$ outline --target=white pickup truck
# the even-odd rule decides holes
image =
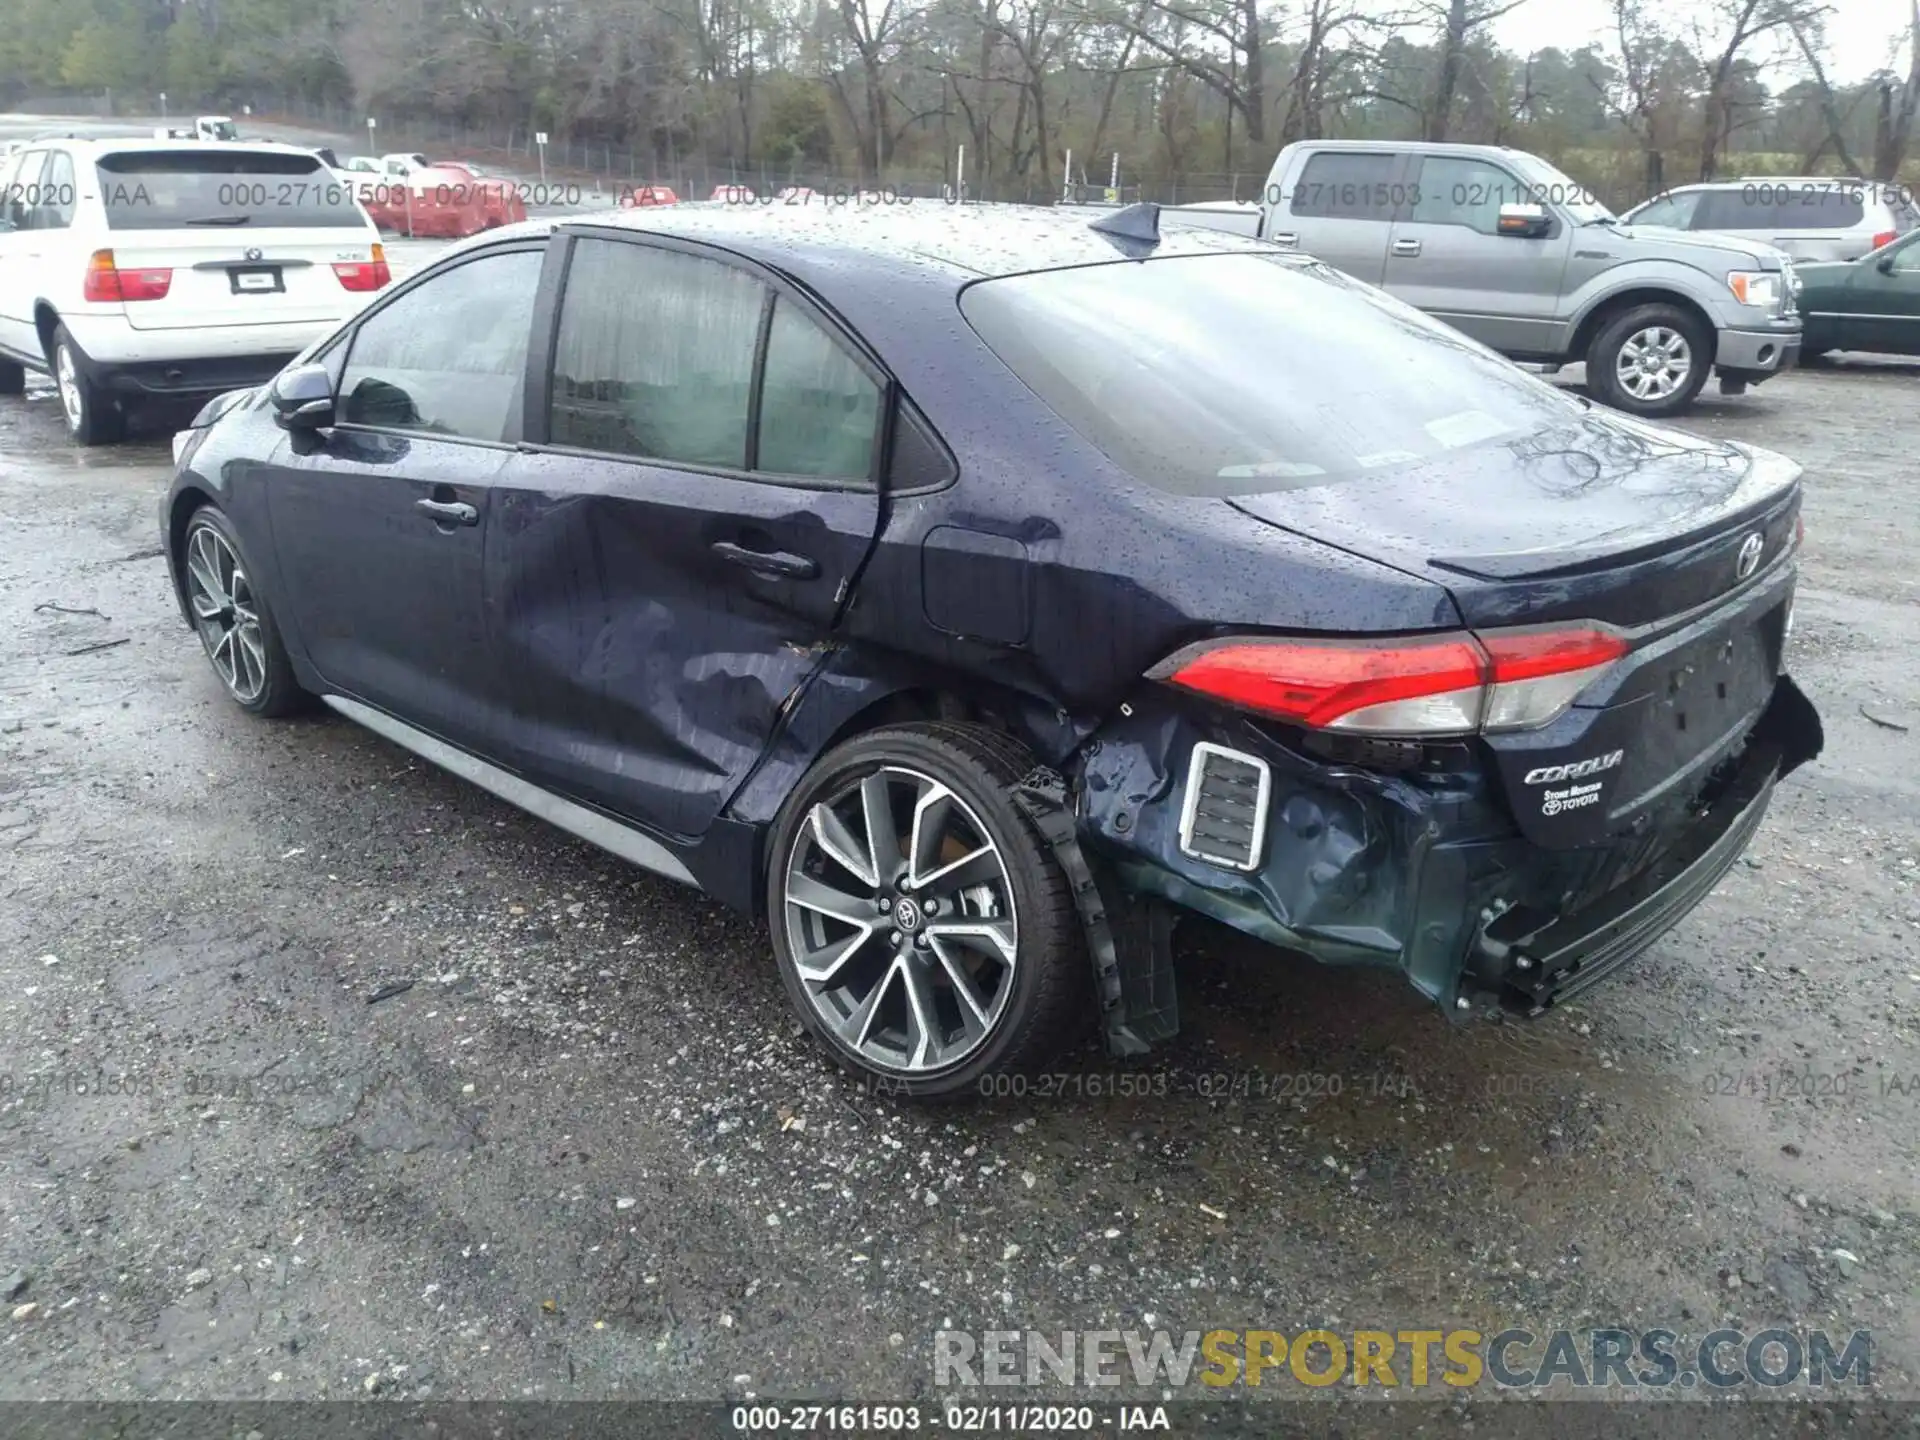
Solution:
[[[213,141],[237,141],[240,137],[234,121],[228,116],[204,115],[195,117],[193,124],[189,127],[159,127],[154,130],[154,139],[195,139]]]

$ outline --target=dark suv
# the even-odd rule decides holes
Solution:
[[[1488,1004],[1536,1014],[1644,948],[1701,898],[1748,842],[1777,779],[1819,749],[1819,721],[1782,670],[1798,542],[1799,470],[1781,456],[1653,429],[1557,391],[1395,300],[1307,257],[1220,233],[1160,237],[1152,206],[1086,222],[1040,213],[934,206],[843,213],[686,206],[511,228],[449,255],[400,286],[265,386],[216,401],[176,443],[178,472],[159,516],[180,604],[234,700],[265,716],[317,699],[399,744],[638,864],[769,917],[773,953],[800,1014],[839,1061],[911,1094],[966,1093],[997,1071],[1053,1060],[1075,1026],[1098,1018],[1115,1053],[1136,1052],[1175,1027],[1169,920],[1190,909],[1327,962],[1395,967],[1450,1015]]]

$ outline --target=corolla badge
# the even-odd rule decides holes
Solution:
[[[1761,533],[1755,532],[1748,535],[1739,548],[1736,561],[1736,580],[1743,580],[1752,575],[1757,567],[1764,549],[1764,540]]]
[[[1623,760],[1624,750],[1616,750],[1580,761],[1533,769],[1526,773],[1523,783],[1531,785],[1556,783],[1585,777],[1617,767]]]

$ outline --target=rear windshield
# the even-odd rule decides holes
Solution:
[[[1860,187],[1839,188],[1820,182],[1783,181],[1749,183],[1737,189],[1707,191],[1693,219],[1694,230],[1844,230],[1859,225],[1865,215]]]
[[[963,315],[1002,361],[1081,435],[1142,482],[1181,494],[1220,496],[1306,488],[1355,474],[1376,472],[1564,426],[1577,412],[1577,402],[1405,304],[1325,266],[1276,255],[1231,254],[1096,265],[977,282],[960,297]]]
[[[315,156],[244,150],[224,145],[207,144],[179,150],[140,150],[102,156],[96,166],[109,229],[142,230],[204,227],[211,230],[298,227],[364,228],[366,223],[350,187],[333,176]]]

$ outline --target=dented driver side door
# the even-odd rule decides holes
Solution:
[[[584,228],[558,235],[550,263],[564,268],[544,392],[528,396],[527,440],[500,477],[486,567],[495,644],[510,691],[509,761],[535,783],[676,837],[699,838],[764,751],[785,705],[815,668],[877,533],[881,510],[876,478],[887,386],[867,357],[779,282],[708,248],[659,237]]]

